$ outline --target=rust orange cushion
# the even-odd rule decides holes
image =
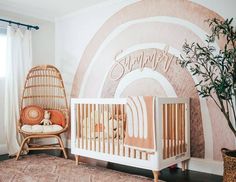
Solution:
[[[63,127],[65,127],[66,123],[65,121],[65,117],[63,113],[61,111],[57,110],[47,110],[51,113],[50,115],[50,119],[53,124],[55,124],[59,125]]]
[[[23,124],[33,125],[38,124],[41,122],[44,117],[44,112],[43,108],[39,107],[41,106],[33,105],[29,105],[31,106],[26,106],[26,107],[22,109],[21,114],[21,120]]]

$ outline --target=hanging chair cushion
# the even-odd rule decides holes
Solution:
[[[29,105],[31,106],[26,106],[23,110],[22,108],[21,115],[21,120],[23,124],[33,125],[38,124],[41,122],[44,117],[44,109],[39,106],[35,105]]]
[[[28,133],[47,133],[58,132],[62,130],[63,128],[63,127],[59,125],[54,124],[52,125],[24,125],[21,127],[21,131],[22,130]]]
[[[65,127],[66,123],[65,121],[65,117],[63,113],[61,111],[57,110],[47,110],[49,111],[51,115],[50,114],[50,119],[53,124],[60,125],[60,126]]]

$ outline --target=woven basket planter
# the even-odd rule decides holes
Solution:
[[[221,150],[223,158],[224,164],[224,169],[223,182],[236,182],[236,150],[231,150],[224,148],[221,149]]]

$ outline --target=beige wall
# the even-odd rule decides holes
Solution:
[[[172,56],[179,57],[184,41],[195,42],[201,43],[206,39],[205,34],[210,31],[208,26],[203,20],[215,17],[223,19],[235,17],[235,12],[232,8],[236,2],[231,0],[224,1],[224,7],[221,3],[217,3],[213,0],[205,1],[188,1],[178,0],[174,1],[158,0],[142,1],[128,0],[112,4],[104,4],[103,6],[95,7],[57,19],[55,26],[56,43],[55,46],[56,55],[55,62],[62,72],[66,86],[67,93],[72,97],[110,97],[117,96],[117,87],[121,85],[123,89],[123,95],[136,95],[145,92],[147,93],[143,95],[150,95],[154,91],[159,94],[156,90],[157,84],[154,86],[145,90],[142,84],[143,80],[139,80],[142,74],[143,78],[147,78],[150,72],[138,72],[137,75],[132,75],[132,81],[127,87],[126,82],[131,80],[124,71],[122,79],[113,81],[112,82],[108,76],[115,61],[119,60],[129,53],[134,53],[138,50],[144,52],[154,48],[163,51],[165,47],[169,47],[167,52]],[[223,147],[235,148],[235,139],[227,126],[226,122],[222,122],[222,115],[212,103],[199,97],[194,86],[194,80],[187,71],[180,70],[175,64],[171,64],[170,71],[165,73],[160,69],[156,71],[162,74],[169,82],[172,86],[177,96],[190,97],[194,100],[192,110],[198,114],[198,117],[192,112],[191,129],[191,149],[192,157],[204,158],[206,162],[212,161],[212,163],[221,162],[221,157],[220,148]],[[163,88],[170,90],[166,83]],[[154,71],[152,73],[152,80],[155,76]]]
[[[17,21],[28,24],[37,25],[41,28],[37,31],[33,31],[32,38],[32,47],[33,65],[46,64],[53,64],[53,66],[55,61],[54,58],[54,27],[54,23],[52,22],[42,20],[35,18],[25,16],[1,10],[0,13],[0,18],[12,20]],[[2,103],[4,100],[4,78],[0,78],[0,102],[1,100],[0,109],[0,154],[1,152],[1,148],[5,147],[4,146],[5,141],[3,132],[4,132],[3,128],[4,108],[4,103]],[[1,26],[5,26],[4,22]]]

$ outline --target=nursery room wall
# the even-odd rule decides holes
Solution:
[[[14,20],[20,22],[26,23],[39,26],[40,29],[38,31],[33,29],[32,38],[33,65],[42,64],[54,64],[55,58],[54,54],[55,50],[55,45],[54,47],[55,42],[55,38],[54,33],[55,35],[54,22],[52,21],[39,19],[34,17],[20,14],[7,11],[0,8],[0,17],[9,20]],[[5,23],[0,22],[3,24]]]
[[[204,20],[215,17],[220,19],[236,17],[236,13],[233,8],[236,6],[235,1],[231,0],[224,1],[190,1],[178,0],[174,1],[156,0],[143,0],[139,1],[135,0],[119,0],[117,1],[109,1],[57,19],[55,26],[55,63],[62,72],[64,78],[67,94],[72,97],[123,97],[129,95],[147,95],[191,97],[191,155],[196,167],[198,162],[203,162],[207,163],[206,169],[198,169],[201,170],[221,174],[222,170],[219,164],[222,160],[220,150],[222,147],[235,148],[235,141],[233,135],[222,121],[223,117],[211,101],[200,98],[194,86],[194,78],[191,77],[188,71],[182,69],[176,62],[181,53],[182,46],[185,40],[190,42],[195,41],[203,43],[205,39],[205,34],[210,31],[208,26]],[[141,59],[150,61],[146,63],[127,65]],[[158,65],[153,66],[154,59],[158,61]],[[218,42],[218,46],[221,47],[221,42]]]
[[[32,37],[32,51],[33,65],[46,64],[54,64],[55,61],[54,56],[54,43],[55,45],[54,36],[55,38],[54,33],[55,32],[54,27],[54,23],[50,21],[43,20],[20,14],[9,12],[10,11],[1,10],[1,6],[0,9],[0,17],[4,19],[16,21],[24,23],[26,23],[39,26],[41,28],[37,31],[38,30],[33,30]],[[0,106],[0,154],[4,154],[6,150],[3,126],[4,120],[4,104],[3,102]],[[4,102],[4,77],[0,77],[0,100]],[[5,23],[0,22],[1,27],[5,27],[8,25]]]

